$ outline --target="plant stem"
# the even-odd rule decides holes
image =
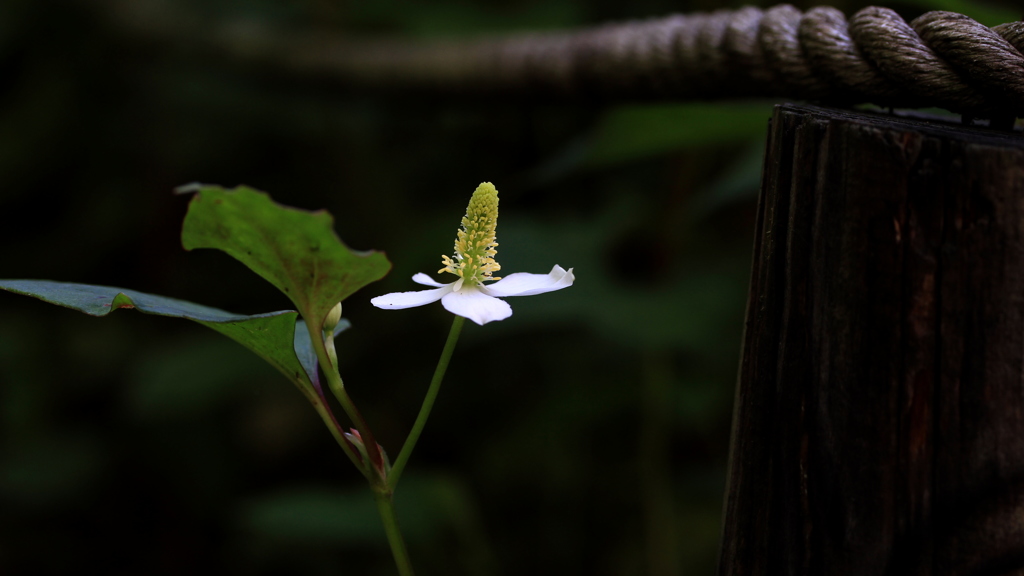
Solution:
[[[384,464],[382,455],[375,439],[365,420],[345,390],[338,368],[335,354],[330,354],[324,338],[330,338],[329,346],[333,352],[333,333],[326,334],[315,328],[313,324],[307,322],[307,327],[309,331],[313,347],[317,355],[322,372],[327,380],[328,386],[360,434],[371,462],[370,470],[375,468],[383,475]]]
[[[345,439],[341,427],[332,414],[326,404],[326,400],[313,395],[309,395],[308,399],[344,452],[358,469],[369,479],[371,473],[370,468],[367,463],[363,462],[361,457],[355,453],[350,445]]]
[[[400,576],[413,576],[414,572],[411,565],[402,535],[398,527],[397,518],[393,501],[393,492],[389,490],[381,491],[374,489],[374,496],[378,510],[382,520],[391,550]]]
[[[465,318],[456,315],[419,413],[409,434],[398,456],[395,460],[388,475],[388,488],[393,491],[427,421],[463,326]]]

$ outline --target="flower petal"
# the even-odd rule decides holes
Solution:
[[[392,293],[376,297],[371,300],[371,304],[379,308],[386,309],[402,309],[425,305],[437,301],[447,294],[452,291],[452,285],[444,285],[435,289],[428,290]]]
[[[505,277],[496,283],[482,287],[481,291],[488,295],[497,297],[520,296],[534,295],[561,289],[573,285],[574,276],[571,268],[567,271],[555,264],[550,273],[545,274],[515,273]]]
[[[411,279],[418,284],[436,287],[446,286],[444,284],[437,282],[432,279],[427,275],[423,273],[417,273]]]
[[[441,301],[443,306],[449,311],[455,314],[469,319],[480,325],[493,321],[505,319],[512,315],[512,309],[506,302],[485,294],[478,287],[463,287],[463,289],[445,294]]]

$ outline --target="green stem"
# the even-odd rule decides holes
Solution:
[[[414,572],[411,565],[402,535],[397,524],[397,518],[393,501],[393,494],[390,490],[384,491],[374,490],[374,495],[379,513],[381,517],[393,556],[400,576],[413,576]]]
[[[343,435],[344,432],[328,410],[323,400],[316,396],[310,396],[309,400],[333,436],[344,452],[358,469],[370,480],[370,467],[364,462],[360,455],[356,454],[352,449],[351,445],[345,439]]]
[[[335,354],[329,354],[325,337],[331,339],[329,345],[333,351],[333,334],[326,335],[311,323],[307,322],[307,327],[309,331],[313,347],[319,360],[322,372],[327,380],[330,389],[347,415],[360,433],[372,466],[369,470],[376,468],[382,472],[384,467],[382,455],[375,439],[365,420],[345,390],[343,381],[340,376]],[[374,483],[372,476],[369,480]]]
[[[398,456],[395,460],[388,475],[388,489],[394,490],[405,466],[424,428],[438,393],[442,381],[461,332],[465,319],[464,317],[456,315],[451,328],[421,408],[412,428]]]

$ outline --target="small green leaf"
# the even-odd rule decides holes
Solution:
[[[312,391],[308,368],[299,360],[294,347],[299,339],[295,332],[297,311],[281,311],[249,316],[235,314],[185,301],[114,287],[36,280],[0,280],[0,289],[37,298],[47,302],[77,310],[93,316],[104,316],[119,308],[134,308],[144,313],[193,320],[233,339],[252,351],[275,367],[307,394]],[[305,337],[307,348],[309,338],[307,333]],[[315,374],[315,363],[311,369]]]
[[[392,266],[382,252],[355,252],[346,247],[334,232],[332,216],[324,210],[313,212],[287,207],[274,203],[267,194],[244,186],[229,190],[213,185],[184,186],[180,191],[196,191],[185,218],[182,233],[182,244],[188,251],[197,248],[216,248],[228,253],[281,290],[292,300],[304,318],[319,328],[325,316],[335,305],[366,285],[385,276]]]

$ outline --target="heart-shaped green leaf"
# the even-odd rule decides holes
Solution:
[[[233,339],[263,358],[280,371],[308,395],[314,391],[310,374],[316,375],[316,364],[308,361],[310,344],[308,332],[303,325],[301,334],[296,332],[297,311],[281,311],[249,316],[233,314],[222,310],[180,300],[114,287],[36,280],[0,280],[0,289],[37,298],[55,304],[77,310],[93,316],[104,316],[119,308],[133,308],[148,314],[189,319],[204,325]],[[338,323],[343,328],[349,326],[346,320]]]
[[[287,207],[274,203],[267,194],[244,186],[229,190],[217,186],[197,184],[180,188],[179,192],[195,192],[183,225],[182,242],[185,249],[214,248],[225,251],[284,292],[295,304],[302,316],[317,328],[322,328],[324,317],[334,306],[364,286],[385,276],[392,266],[382,252],[354,252],[344,245],[333,230],[333,217],[324,210],[313,212]]]

